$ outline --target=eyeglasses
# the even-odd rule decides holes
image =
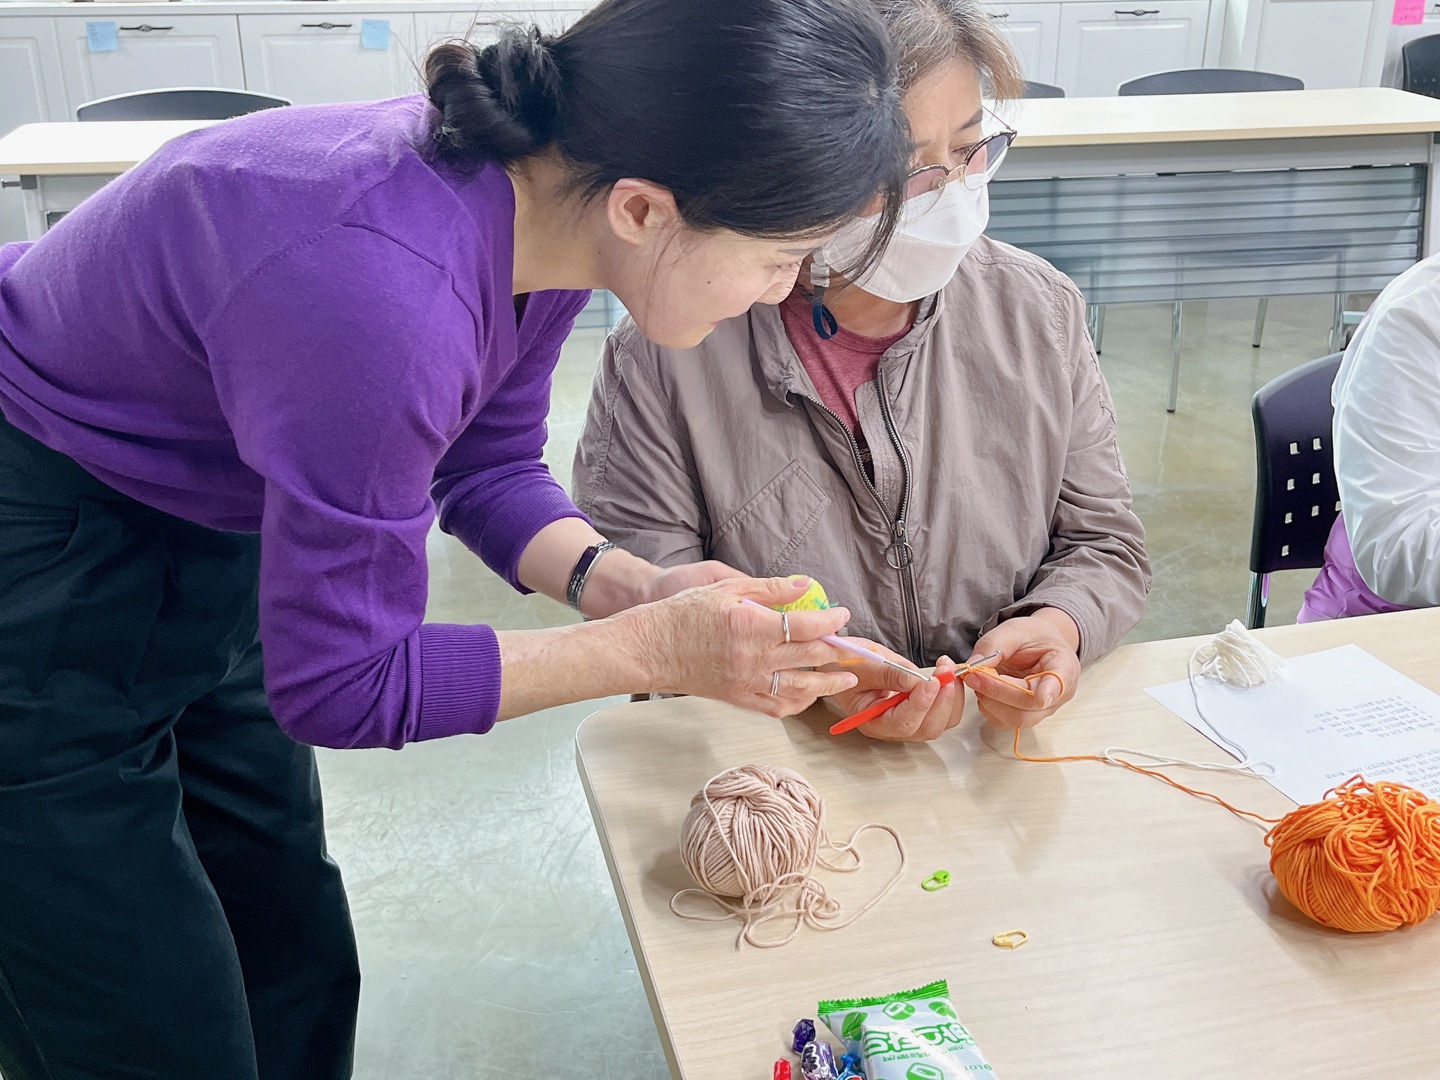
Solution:
[[[963,149],[962,161],[951,170],[939,165],[924,166],[908,175],[904,194],[906,203],[905,218],[910,219],[918,217],[933,207],[948,184],[959,178],[969,190],[978,190],[988,184],[999,168],[1018,133],[1000,120],[987,108],[986,113],[1004,128]]]

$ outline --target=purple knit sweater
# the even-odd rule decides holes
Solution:
[[[545,524],[579,513],[542,463],[551,377],[560,349],[587,292],[532,293],[518,327],[512,293],[514,193],[506,174],[493,164],[471,174],[438,165],[421,153],[429,121],[422,98],[266,111],[181,137],[99,192],[36,243],[0,247],[0,410],[11,423],[138,501],[205,526],[261,534],[260,614],[268,691],[277,720],[298,740],[330,746],[387,746],[490,728],[501,693],[499,650],[490,627],[422,624],[427,595],[426,536],[435,518],[514,585],[523,548]]]

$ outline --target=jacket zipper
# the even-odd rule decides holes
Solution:
[[[902,472],[902,490],[897,515],[892,527],[894,542],[887,552],[887,561],[900,575],[902,599],[905,608],[908,638],[911,646],[910,660],[918,666],[924,666],[922,631],[913,567],[914,551],[908,540],[907,519],[911,495],[912,473],[907,451],[899,437],[890,409],[883,370],[877,370],[877,388],[880,407],[887,433],[900,460]]]
[[[886,563],[898,572],[906,624],[908,659],[923,667],[924,661],[913,571],[913,549],[908,542],[906,518],[910,496],[911,480],[908,456],[899,438],[886,400],[883,375],[877,375],[881,407],[887,433],[900,458],[902,467],[902,492],[897,515],[894,520],[890,519],[889,510],[867,474],[857,440],[838,415],[817,399],[803,395],[829,417],[844,434],[859,476],[889,524],[893,543],[885,551]]]

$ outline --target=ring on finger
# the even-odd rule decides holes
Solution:
[[[789,619],[789,612],[782,612],[782,630],[784,642],[787,645],[791,643],[791,633]]]
[[[772,681],[769,695],[773,697],[778,696],[780,681],[780,673],[777,671],[772,674]]]

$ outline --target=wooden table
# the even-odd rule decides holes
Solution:
[[[130,121],[42,123],[23,125],[0,139],[0,174],[20,174],[28,240],[38,239],[50,225],[111,179],[145,159],[174,137],[214,124],[215,120],[189,120],[181,121]]]
[[[1312,925],[1277,894],[1258,827],[1150,779],[1093,763],[1030,764],[1009,757],[1009,739],[980,726],[976,717],[934,744],[891,746],[853,735],[833,740],[813,718],[779,722],[705,700],[681,699],[616,706],[588,718],[578,735],[576,757],[672,1073],[687,1080],[767,1079],[789,1026],[823,998],[884,993],[948,977],[956,1008],[1003,1080],[1282,1080],[1359,1075],[1419,1080],[1440,1076],[1440,920],[1388,935],[1349,935]],[[808,930],[784,949],[735,951],[735,925],[682,922],[667,909],[672,893],[690,884],[678,858],[678,833],[690,799],[715,772],[748,762],[797,768],[825,795],[835,836],[871,819],[896,826],[910,851],[905,879],[881,905],[852,927],[828,934]],[[1219,751],[1142,691],[1184,676],[1184,660],[1200,638],[1126,646],[1087,671],[1079,697],[1024,741],[1031,752],[1091,752],[1115,743],[1194,758]],[[1440,690],[1440,609],[1259,631],[1276,651],[1293,656],[1353,641],[1426,686]],[[871,835],[867,869],[858,875],[826,875],[836,894],[853,908],[888,878],[896,863],[885,837]],[[1293,805],[1261,779],[1204,775],[1202,784],[1248,808],[1276,817]],[[1012,953],[991,946],[991,935],[1017,928],[1028,931],[1030,943]],[[955,874],[950,888],[927,894],[919,881],[941,867]]]

